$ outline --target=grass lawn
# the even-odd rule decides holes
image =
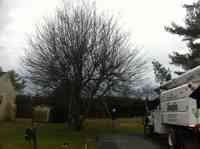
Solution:
[[[118,119],[116,127],[114,131],[112,129],[112,121],[108,119],[89,119],[85,121],[83,130],[79,132],[70,131],[64,127],[64,124],[55,124],[49,123],[43,124],[39,124],[38,129],[38,149],[61,149],[64,142],[70,143],[69,149],[84,149],[85,142],[89,142],[88,145],[88,149],[95,149],[95,137],[101,135],[106,134],[117,133],[122,134],[141,133],[143,130],[142,120],[138,118],[136,119]],[[14,122],[0,122],[0,149],[30,149],[33,147],[25,141],[24,138],[24,132],[26,128],[31,126],[31,121],[29,120],[19,119]]]

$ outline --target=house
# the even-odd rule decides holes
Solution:
[[[16,93],[15,88],[12,83],[11,78],[11,73],[13,72],[1,72],[0,75],[0,121],[4,121],[15,120],[16,114],[16,103],[15,105]]]

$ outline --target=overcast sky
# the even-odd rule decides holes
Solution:
[[[109,12],[118,17],[120,22],[125,30],[130,32],[132,36],[131,37],[132,42],[139,48],[143,50],[150,59],[158,59],[159,61],[167,66],[169,66],[168,54],[175,50],[184,51],[185,46],[180,37],[168,33],[164,30],[164,26],[169,25],[173,21],[179,24],[183,24],[185,13],[185,9],[181,6],[186,3],[189,4],[195,0],[96,0],[97,8],[101,10]],[[62,0],[0,0],[0,66],[2,66],[4,70],[16,69],[20,68],[19,58],[23,53],[24,48],[26,45],[26,38],[27,34],[31,34],[33,32],[35,24],[37,24],[44,16],[51,15],[55,9],[59,4]],[[70,2],[77,2],[75,0]]]

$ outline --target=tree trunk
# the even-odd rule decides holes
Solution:
[[[73,90],[72,88],[69,102],[69,110],[66,124],[68,128],[71,128],[69,129],[80,131],[82,127],[81,112],[81,105],[80,98],[78,94],[74,94],[77,92],[74,92],[74,88]]]

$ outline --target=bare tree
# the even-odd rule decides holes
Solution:
[[[135,49],[132,49],[129,40],[129,36],[125,33],[122,30],[114,19],[98,13],[95,6],[80,4],[80,5],[70,8],[65,5],[62,9],[57,10],[54,17],[50,18],[44,20],[41,26],[38,26],[35,35],[30,38],[29,43],[29,47],[23,60],[28,76],[33,83],[40,86],[44,92],[51,93],[60,87],[62,87],[66,90],[68,102],[69,114],[78,121],[80,120],[81,105],[85,105],[84,108],[87,112],[92,104],[93,99],[101,97],[109,93],[117,92],[127,82],[134,84],[138,83],[143,77],[146,61],[139,55],[139,51]]]

